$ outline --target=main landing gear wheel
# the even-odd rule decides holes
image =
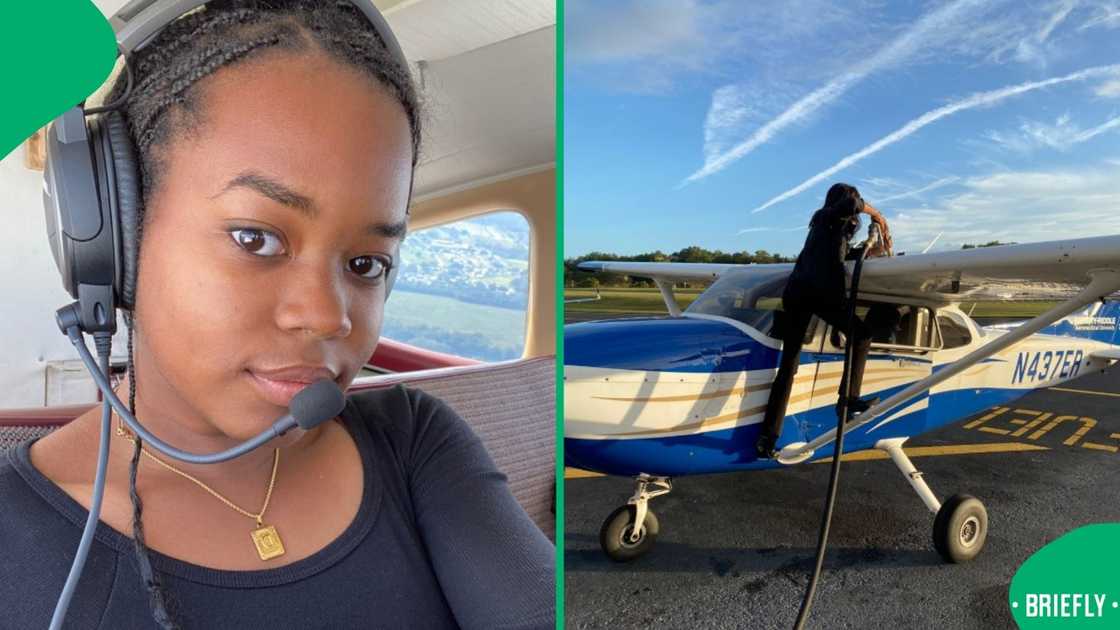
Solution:
[[[901,446],[909,438],[890,438],[876,442],[876,448],[884,450],[907,479],[927,508],[934,514],[933,540],[936,551],[949,563],[961,563],[970,561],[980,553],[986,540],[988,521],[986,509],[980,501],[974,497],[962,494],[953,495],[942,504],[937,499],[924,480],[921,472],[917,471]]]
[[[647,508],[644,521],[635,531],[635,521],[637,509],[635,505],[623,505],[612,512],[603,523],[600,532],[600,545],[605,554],[616,562],[627,562],[642,556],[652,549],[659,531],[659,522],[653,511]]]
[[[947,499],[938,511],[934,521],[933,536],[934,545],[939,554],[948,562],[959,563],[970,561],[980,553],[986,540],[988,525],[988,519],[985,507],[979,500],[969,495],[957,494]]]

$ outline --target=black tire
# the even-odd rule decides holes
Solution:
[[[988,519],[985,507],[977,498],[968,495],[958,494],[951,497],[943,503],[935,518],[933,532],[933,540],[936,551],[949,563],[963,563],[971,560],[979,554],[985,544],[988,527]]]
[[[624,505],[613,511],[604,521],[600,531],[600,545],[605,554],[616,562],[629,562],[649,552],[653,546],[659,531],[659,522],[652,510],[647,509],[644,522],[639,531],[639,539],[632,543],[629,538],[633,530],[637,507],[633,505]]]

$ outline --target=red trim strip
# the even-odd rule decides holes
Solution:
[[[428,350],[404,343],[385,338],[381,338],[375,351],[369,361],[373,366],[393,372],[409,372],[427,369],[481,364],[480,361],[443,353]]]

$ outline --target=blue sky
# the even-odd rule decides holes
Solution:
[[[565,1],[565,257],[597,250],[631,254],[658,249],[669,252],[691,245],[733,251],[762,249],[794,256],[801,248],[808,219],[834,181],[850,182],[889,218],[896,251],[921,251],[940,233],[934,251],[990,240],[1029,242],[1120,233],[1120,0],[1062,0],[1024,3],[1010,0],[961,0],[929,2],[798,0],[743,2],[736,0],[569,0]]]

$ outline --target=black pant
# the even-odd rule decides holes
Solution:
[[[853,335],[849,325],[847,301],[836,304],[814,304],[802,299],[791,299],[787,296],[783,300],[785,323],[783,335],[783,346],[778,372],[771,387],[761,435],[776,440],[780,434],[795,376],[799,363],[799,356],[807,329],[814,314],[838,330],[852,336],[853,356],[850,375],[844,370],[838,390],[843,397],[849,375],[852,381],[851,398],[859,398],[863,376],[872,336],[872,331],[864,321],[855,316],[852,321]]]

